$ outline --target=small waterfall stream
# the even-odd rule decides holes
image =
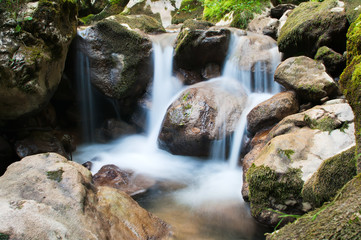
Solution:
[[[225,66],[221,77],[224,85],[228,84],[226,79],[234,79],[243,84],[248,92],[248,101],[237,128],[231,139],[230,149],[228,149],[225,138],[214,143],[210,159],[206,161],[192,157],[182,156],[176,156],[157,148],[157,139],[167,107],[185,88],[172,74],[172,61],[173,49],[172,44],[176,36],[170,33],[152,37],[153,43],[155,69],[152,90],[151,108],[147,115],[147,129],[145,133],[123,137],[111,143],[105,144],[93,144],[85,146],[79,148],[75,156],[76,161],[81,163],[93,159],[92,173],[96,173],[103,165],[114,164],[123,169],[132,169],[136,172],[147,175],[159,181],[158,187],[151,189],[146,197],[138,200],[141,205],[172,225],[178,239],[263,239],[264,229],[255,222],[250,215],[241,195],[242,179],[242,171],[237,165],[243,137],[245,131],[247,114],[254,106],[270,97],[275,93],[279,91],[279,87],[273,83],[273,72],[280,60],[277,46],[268,46],[261,54],[268,54],[263,59],[255,60],[253,65],[249,65],[249,59],[243,59],[248,50],[253,51],[257,39],[254,35],[241,37],[233,36]],[[224,134],[224,129],[220,127],[220,135]]]

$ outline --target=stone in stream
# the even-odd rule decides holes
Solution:
[[[220,79],[196,84],[183,91],[175,101],[170,105],[168,109],[162,125],[158,140],[161,148],[165,149],[174,154],[180,155],[197,156],[209,156],[212,141],[222,139],[231,135],[236,128],[242,112],[245,107],[247,99],[246,92],[238,82],[232,82],[231,79]],[[227,86],[225,82],[233,84]]]
[[[76,5],[72,1],[58,0],[51,0],[49,1],[26,1],[26,3],[17,3],[13,1],[2,2],[0,6],[0,30],[1,34],[0,59],[0,77],[1,81],[0,94],[0,119],[14,119],[32,114],[38,111],[47,104],[57,88],[60,81],[68,50],[69,45],[74,37],[76,32]],[[14,19],[14,11],[20,19]],[[14,8],[12,13],[5,7]]]
[[[336,96],[338,93],[338,87],[336,83],[326,72],[325,66],[323,64],[305,56],[298,57],[289,58],[281,63],[277,68],[274,76],[275,80],[282,85],[288,90],[292,90],[296,92],[299,98],[301,103],[310,102],[319,103],[323,97],[327,97],[331,98]]]
[[[251,213],[258,220],[266,224],[275,226],[280,220],[277,213],[267,210],[269,208],[291,214],[298,214],[302,213],[303,204],[301,196],[301,192],[305,182],[309,180],[316,171],[323,161],[355,145],[354,126],[353,120],[354,116],[350,107],[347,103],[339,103],[334,101],[323,105],[317,106],[307,111],[289,116],[285,118],[268,132],[267,135],[262,137],[255,146],[245,157],[243,163],[243,168],[246,178],[243,193],[249,198],[251,205]],[[288,200],[297,201],[297,204],[293,206],[288,206],[284,203]],[[247,193],[247,184],[248,182],[249,196]]]
[[[79,164],[69,161],[56,153],[46,153],[27,157],[9,166],[7,171],[0,179],[0,233],[14,239],[87,239],[91,240],[102,239],[112,239],[116,240],[131,239],[169,239],[171,234],[169,225],[163,221],[139,206],[133,199],[123,192],[109,187],[95,187],[92,183],[91,172]]]
[[[144,192],[151,187],[155,185],[156,181],[150,177],[140,174],[138,174],[131,170],[127,170],[121,169],[114,165],[104,165],[93,177],[93,179],[95,186],[106,186],[115,188],[125,192],[131,196],[133,196]]]

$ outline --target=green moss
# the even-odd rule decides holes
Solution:
[[[177,11],[172,12],[172,24],[178,24],[183,22],[187,20],[188,19],[194,19],[201,20],[203,16],[203,2],[198,0],[183,0],[180,7]]]
[[[308,115],[304,115],[304,120],[307,126],[313,129],[318,129],[322,131],[327,131],[330,133],[334,130],[340,128],[343,130],[345,129],[346,125],[340,123],[334,119],[328,116],[323,117],[320,119],[313,119],[309,116]]]
[[[270,5],[270,0],[250,0],[246,1],[234,0],[216,1],[212,0],[204,0],[204,8],[203,15],[204,19],[209,21],[216,22],[224,18],[229,13],[233,12],[234,22],[233,20],[232,26],[235,27],[245,28],[251,19],[255,16],[253,15],[261,13],[264,9]]]
[[[355,156],[355,146],[339,154],[324,161],[319,168],[317,172],[313,175],[311,179],[305,183],[302,191],[302,195],[305,202],[310,202],[314,207],[319,207],[325,202],[330,201],[345,184],[353,178],[356,174],[356,169],[355,165],[356,161]]]
[[[246,173],[247,181],[249,184],[249,197],[251,205],[251,211],[253,216],[258,216],[262,211],[267,209],[271,207],[270,199],[273,198],[278,203],[284,204],[284,201],[288,199],[296,199],[300,197],[301,191],[303,186],[303,182],[301,178],[301,170],[299,169],[289,168],[285,174],[279,174],[267,166],[256,166],[253,164]]]
[[[295,151],[291,149],[287,149],[283,150],[284,149],[278,149],[277,152],[280,156],[284,156],[288,158],[290,160],[292,160],[291,157],[295,152]]]
[[[0,240],[9,240],[10,238],[10,236],[9,235],[4,233],[0,233]]]
[[[55,181],[60,182],[62,179],[62,174],[65,172],[61,169],[60,169],[56,171],[48,171],[46,172],[47,178]]]
[[[182,101],[180,106],[176,107],[171,111],[169,111],[168,119],[169,118],[171,124],[177,126],[184,126],[188,121],[193,110],[192,107],[193,107],[191,103],[192,95],[191,97],[190,92],[186,92],[188,93],[183,93],[183,96],[181,96]]]

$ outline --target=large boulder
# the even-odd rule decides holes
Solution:
[[[325,202],[331,201],[332,199],[342,187],[356,175],[355,147],[351,147],[351,148],[324,161],[319,168],[316,173],[314,173],[310,179],[304,184],[302,192],[303,201],[308,202],[314,207],[319,207]]]
[[[50,0],[52,1],[33,1],[22,4],[15,1],[3,1],[0,5],[0,40],[1,44],[0,49],[0,79],[2,79],[0,86],[0,119],[14,119],[38,111],[47,104],[55,91],[60,81],[65,62],[69,45],[76,33],[76,5],[71,1],[62,0],[58,1]]]
[[[290,91],[286,92],[282,92],[277,94],[271,98],[259,104],[248,113],[247,118],[247,129],[252,135],[256,134],[260,130],[265,128],[269,128],[273,125],[277,123],[287,116],[298,112],[299,108],[298,101],[294,92]]]
[[[245,107],[247,99],[245,91],[239,83],[228,79],[217,79],[210,82],[204,82],[193,85],[189,88],[183,91],[180,95],[168,108],[161,130],[159,137],[160,146],[174,154],[182,155],[205,156],[209,155],[212,141],[221,139],[225,136],[229,136],[235,130],[242,112]]]
[[[340,78],[340,84],[344,94],[349,102],[355,114],[355,128],[360,130],[361,126],[361,108],[360,104],[361,94],[361,16],[359,16],[357,20],[352,24],[347,34],[347,65],[345,69]],[[357,153],[360,154],[361,152],[361,135],[358,131],[356,135],[357,149]],[[357,162],[358,168],[358,173],[361,173],[361,158],[359,157]]]
[[[308,181],[317,170],[323,161],[349,148],[355,144],[353,114],[350,106],[346,103],[331,103],[329,104],[317,106],[307,111],[289,116],[285,118],[272,129],[258,146],[253,149],[247,155],[253,156],[244,163],[244,169],[247,173],[247,181],[249,185],[249,197],[251,204],[251,211],[252,215],[262,222],[272,225],[276,225],[280,219],[278,214],[266,209],[270,208],[287,213],[295,213],[299,214],[305,211],[305,204],[301,198],[301,192],[304,182]]]
[[[181,30],[177,37],[174,56],[175,71],[182,73],[182,71],[189,72],[194,72],[188,76],[198,76],[199,79],[204,79],[202,76],[202,72],[207,66],[211,64],[219,66],[220,69],[226,57],[231,33],[230,30],[222,28],[211,28],[207,29],[210,25],[206,22],[199,22],[192,20],[187,20]],[[184,81],[185,83],[194,82],[186,77]]]
[[[151,54],[152,44],[148,37],[142,35],[135,31],[130,30],[114,20],[104,20],[78,33],[79,45],[80,50],[88,57],[90,65],[90,77],[92,84],[106,96],[114,99],[119,100],[120,106],[126,104],[130,105],[138,100],[136,99],[143,94],[147,86],[153,75]]]
[[[343,53],[345,50],[346,34],[349,24],[345,12],[339,6],[338,0],[326,0],[322,2],[312,1],[302,3],[292,11],[285,24],[282,28],[278,40],[279,50],[284,53],[284,59],[293,56],[305,55],[313,58],[318,48],[322,46],[327,46],[339,53]]]
[[[286,89],[295,91],[302,102],[313,102],[318,103],[322,98],[327,97],[333,97],[338,94],[338,88],[336,83],[326,72],[325,66],[323,64],[312,59],[304,56],[298,57],[293,57],[286,60],[279,65],[276,70],[274,76],[275,80],[286,88]]]
[[[113,188],[105,187],[96,188],[91,184],[92,177],[90,171],[77,163],[68,161],[59,155],[52,153],[48,153],[27,157],[9,166],[7,171],[0,179],[1,186],[0,191],[0,234],[11,239],[149,239],[168,239],[170,230],[168,225],[142,208],[125,193]]]
[[[325,205],[321,208],[315,210],[300,218],[295,222],[286,226],[279,230],[267,236],[267,240],[271,240],[282,239],[286,240],[297,239],[359,239],[361,232],[360,212],[361,206],[361,201],[358,200],[361,198],[361,173],[352,180],[347,183],[337,195],[332,202]]]

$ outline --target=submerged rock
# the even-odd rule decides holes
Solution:
[[[361,198],[361,173],[345,185],[339,193],[331,203],[325,205],[321,208],[315,210],[300,218],[295,222],[286,226],[279,230],[267,236],[267,240],[286,239],[284,240],[299,239],[358,239],[361,234],[361,226],[360,217],[361,201],[358,200]]]
[[[253,135],[257,133],[260,129],[268,128],[282,120],[286,116],[296,113],[299,109],[299,105],[295,93],[291,91],[286,92],[282,92],[275,95],[271,98],[259,104],[248,113],[247,118],[247,130]]]
[[[249,199],[251,203],[251,211],[252,215],[262,222],[271,225],[276,225],[280,219],[279,214],[265,209],[272,208],[286,213],[297,214],[302,213],[303,206],[301,196],[301,191],[303,187],[303,183],[309,180],[316,171],[323,161],[353,146],[355,143],[353,118],[354,118],[351,108],[347,103],[340,103],[317,106],[305,112],[300,113],[288,116],[279,123],[246,155],[243,164],[244,172],[247,172],[247,181],[249,185]],[[285,205],[286,200],[294,200],[298,203],[294,206],[289,206]],[[281,205],[286,207],[281,209]]]
[[[81,165],[67,160],[59,155],[51,153],[27,157],[11,165],[6,172],[0,179],[0,233],[8,235],[12,239],[120,239],[169,239],[170,233],[170,226],[142,208],[125,193],[113,188],[105,187],[94,188],[91,182],[91,173]]]
[[[104,165],[93,177],[94,185],[98,187],[101,186],[106,186],[118,189],[125,192],[131,196],[139,194],[144,192],[155,184],[155,180],[151,179],[151,178],[144,175],[138,174],[131,170],[125,170],[121,169],[114,165]]]
[[[46,105],[54,93],[61,79],[62,70],[63,71],[69,45],[75,35],[76,27],[76,5],[71,1],[60,0],[56,1],[34,1],[21,4],[14,1],[2,2],[0,5],[0,77],[1,81],[0,96],[0,119],[14,119],[31,114],[39,110]],[[11,12],[6,9],[7,6],[14,9]],[[16,15],[20,19],[13,19]]]
[[[209,156],[211,144],[213,140],[222,139],[230,135],[235,130],[240,117],[246,104],[247,98],[245,91],[238,82],[231,82],[231,79],[218,79],[208,82],[198,83],[183,91],[177,99],[172,103],[168,109],[160,132],[159,139],[160,147],[165,149],[174,154],[182,155],[201,156]]]
[[[298,57],[293,57],[286,60],[279,65],[276,70],[274,76],[275,80],[289,90],[294,90],[302,102],[320,102],[322,98],[327,97],[335,97],[338,93],[338,88],[336,83],[326,72],[325,66],[323,64],[312,59],[304,56]]]
[[[339,0],[326,0],[322,2],[317,2],[311,1],[301,4],[292,11],[285,24],[282,28],[278,40],[278,44],[280,51],[284,53],[284,59],[293,56],[305,55],[313,58],[318,48],[322,46],[327,46],[342,54],[345,50],[346,34],[349,25],[344,11],[338,11],[333,8],[338,7]]]

